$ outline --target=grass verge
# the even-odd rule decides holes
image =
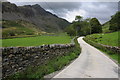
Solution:
[[[119,65],[120,63],[120,59],[117,57],[120,56],[120,54],[119,54],[115,52],[111,51],[103,46],[98,44],[97,43],[86,38],[84,38],[85,41],[91,45],[95,47],[106,54],[112,59],[115,60]]]
[[[28,67],[25,71],[17,73],[5,79],[8,80],[24,80],[22,79],[28,80],[32,79],[33,80],[38,80],[43,79],[44,76],[53,72],[57,71],[61,69],[65,66],[69,64],[70,62],[76,58],[77,58],[80,53],[81,49],[80,51],[80,47],[77,41],[77,38],[75,38],[75,41],[74,39],[76,47],[75,48],[73,51],[68,53],[63,56],[60,56],[55,58],[48,61],[46,62],[48,63],[39,66],[33,67],[32,66]]]

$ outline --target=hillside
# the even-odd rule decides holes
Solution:
[[[32,5],[18,6],[9,2],[6,2],[2,3],[2,19],[5,20],[15,21],[18,20],[26,21],[35,25],[35,27],[36,25],[38,29],[46,32],[61,32],[65,27],[69,25],[69,22],[61,18],[57,17],[57,16],[52,14],[52,13],[45,11],[40,5],[36,4],[37,5]]]
[[[98,43],[111,46],[120,46],[119,44],[120,42],[118,38],[120,31],[115,32],[103,34],[94,34],[86,36],[87,39],[95,42]]]
[[[109,33],[111,31],[109,29],[110,25],[109,21],[107,22],[106,23],[102,25],[102,32],[105,33]]]
[[[37,26],[31,23],[24,21],[21,20],[17,21],[9,21],[11,20],[7,21],[9,20],[6,20],[2,21],[2,38],[7,38],[20,37],[31,36],[36,35],[40,35],[45,33],[47,32],[42,31],[39,29],[37,29]]]

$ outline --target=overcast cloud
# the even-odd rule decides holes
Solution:
[[[87,18],[91,18],[95,17],[98,18],[101,23],[104,23],[112,18],[110,17],[115,14],[118,10],[118,3],[116,2],[40,2],[36,3],[38,2],[27,3],[23,2],[25,3],[21,2],[22,3],[18,2],[20,3],[16,3],[14,4],[21,5],[25,5],[38,4],[46,10],[52,12],[50,13],[56,14],[56,15],[69,21],[70,22],[72,22],[75,18],[76,15],[80,15],[84,17],[84,19]]]

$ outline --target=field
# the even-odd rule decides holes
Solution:
[[[2,40],[2,38],[0,41],[2,41],[2,46],[5,47],[16,47],[21,46],[19,47],[26,46],[37,46],[45,44],[63,44],[70,43],[71,42],[71,38],[70,37],[66,35],[61,35],[63,36],[39,36],[33,37],[19,38],[5,39]]]
[[[96,34],[88,35],[87,37],[88,39],[101,44],[112,46],[119,46],[119,42],[120,42],[118,38],[119,35],[117,34],[120,33],[120,31],[111,33],[101,34]]]

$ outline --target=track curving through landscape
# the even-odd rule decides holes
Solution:
[[[80,44],[80,46],[82,49],[81,53],[78,58],[69,65],[64,69],[52,78],[118,78],[118,65],[115,63],[108,57],[103,53],[97,49],[87,43],[83,40],[83,37],[79,37],[78,40],[78,41]]]

